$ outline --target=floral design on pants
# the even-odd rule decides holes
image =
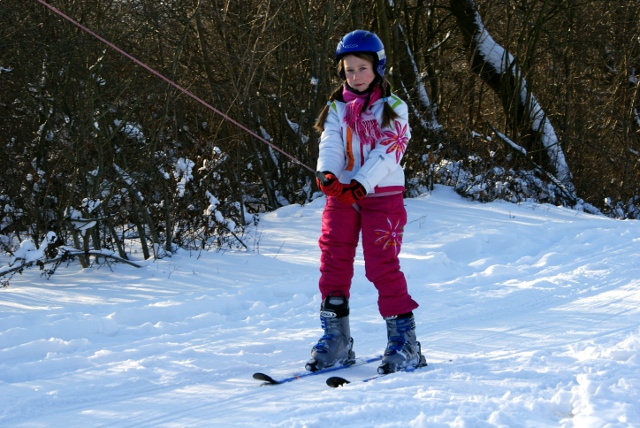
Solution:
[[[375,243],[382,246],[384,250],[391,248],[393,249],[396,256],[398,255],[400,250],[402,239],[403,233],[403,229],[400,225],[400,220],[396,221],[395,226],[391,221],[391,220],[387,217],[388,229],[376,229],[375,233],[380,237],[376,239]]]

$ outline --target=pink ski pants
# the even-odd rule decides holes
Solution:
[[[354,261],[361,231],[366,278],[373,283],[378,292],[378,306],[380,314],[384,317],[405,314],[419,307],[408,293],[406,280],[400,268],[399,255],[402,242],[403,229],[407,221],[407,216],[402,193],[390,195],[367,197],[357,202],[357,209],[353,206],[346,206],[333,197],[328,196],[322,217],[322,225],[319,245],[321,250],[319,287],[323,300],[332,292],[340,290],[348,299],[354,271]]]

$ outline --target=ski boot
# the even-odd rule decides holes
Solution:
[[[382,362],[378,369],[378,374],[386,374],[403,370],[425,366],[427,365],[425,357],[421,354],[421,344],[416,340],[415,325],[415,319],[413,313],[391,317],[386,317],[388,343],[382,358]]]
[[[355,363],[355,354],[353,351],[353,339],[350,335],[348,299],[342,294],[332,293],[326,297],[321,306],[320,319],[324,334],[312,349],[311,354],[311,358],[305,365],[306,370],[313,372],[337,365],[349,365]]]

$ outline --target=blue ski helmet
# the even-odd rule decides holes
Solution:
[[[367,52],[372,54],[376,60],[373,65],[375,73],[380,77],[384,76],[386,69],[386,56],[383,43],[377,35],[371,32],[364,30],[355,30],[345,35],[338,44],[335,55],[336,64],[338,64],[341,58],[348,54]],[[344,80],[344,76],[341,76]]]

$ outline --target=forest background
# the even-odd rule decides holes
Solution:
[[[243,238],[245,225],[257,222],[260,214],[288,204],[305,203],[319,196],[312,170],[316,163],[318,135],[312,126],[329,93],[340,84],[333,57],[339,37],[357,28],[375,31],[385,43],[390,80],[396,93],[408,102],[413,136],[403,160],[407,178],[407,198],[430,190],[435,182],[451,186],[462,195],[484,202],[497,199],[550,203],[622,219],[640,217],[640,0],[432,0],[313,1],[231,0],[51,0],[47,2],[262,137],[258,139],[46,8],[38,0],[0,0],[0,207],[0,249],[14,255],[25,241],[59,264],[71,247],[85,253],[107,251],[126,260],[129,239],[140,242],[144,257],[160,257],[178,247],[197,249],[248,247]],[[79,257],[85,267],[90,258]]]

